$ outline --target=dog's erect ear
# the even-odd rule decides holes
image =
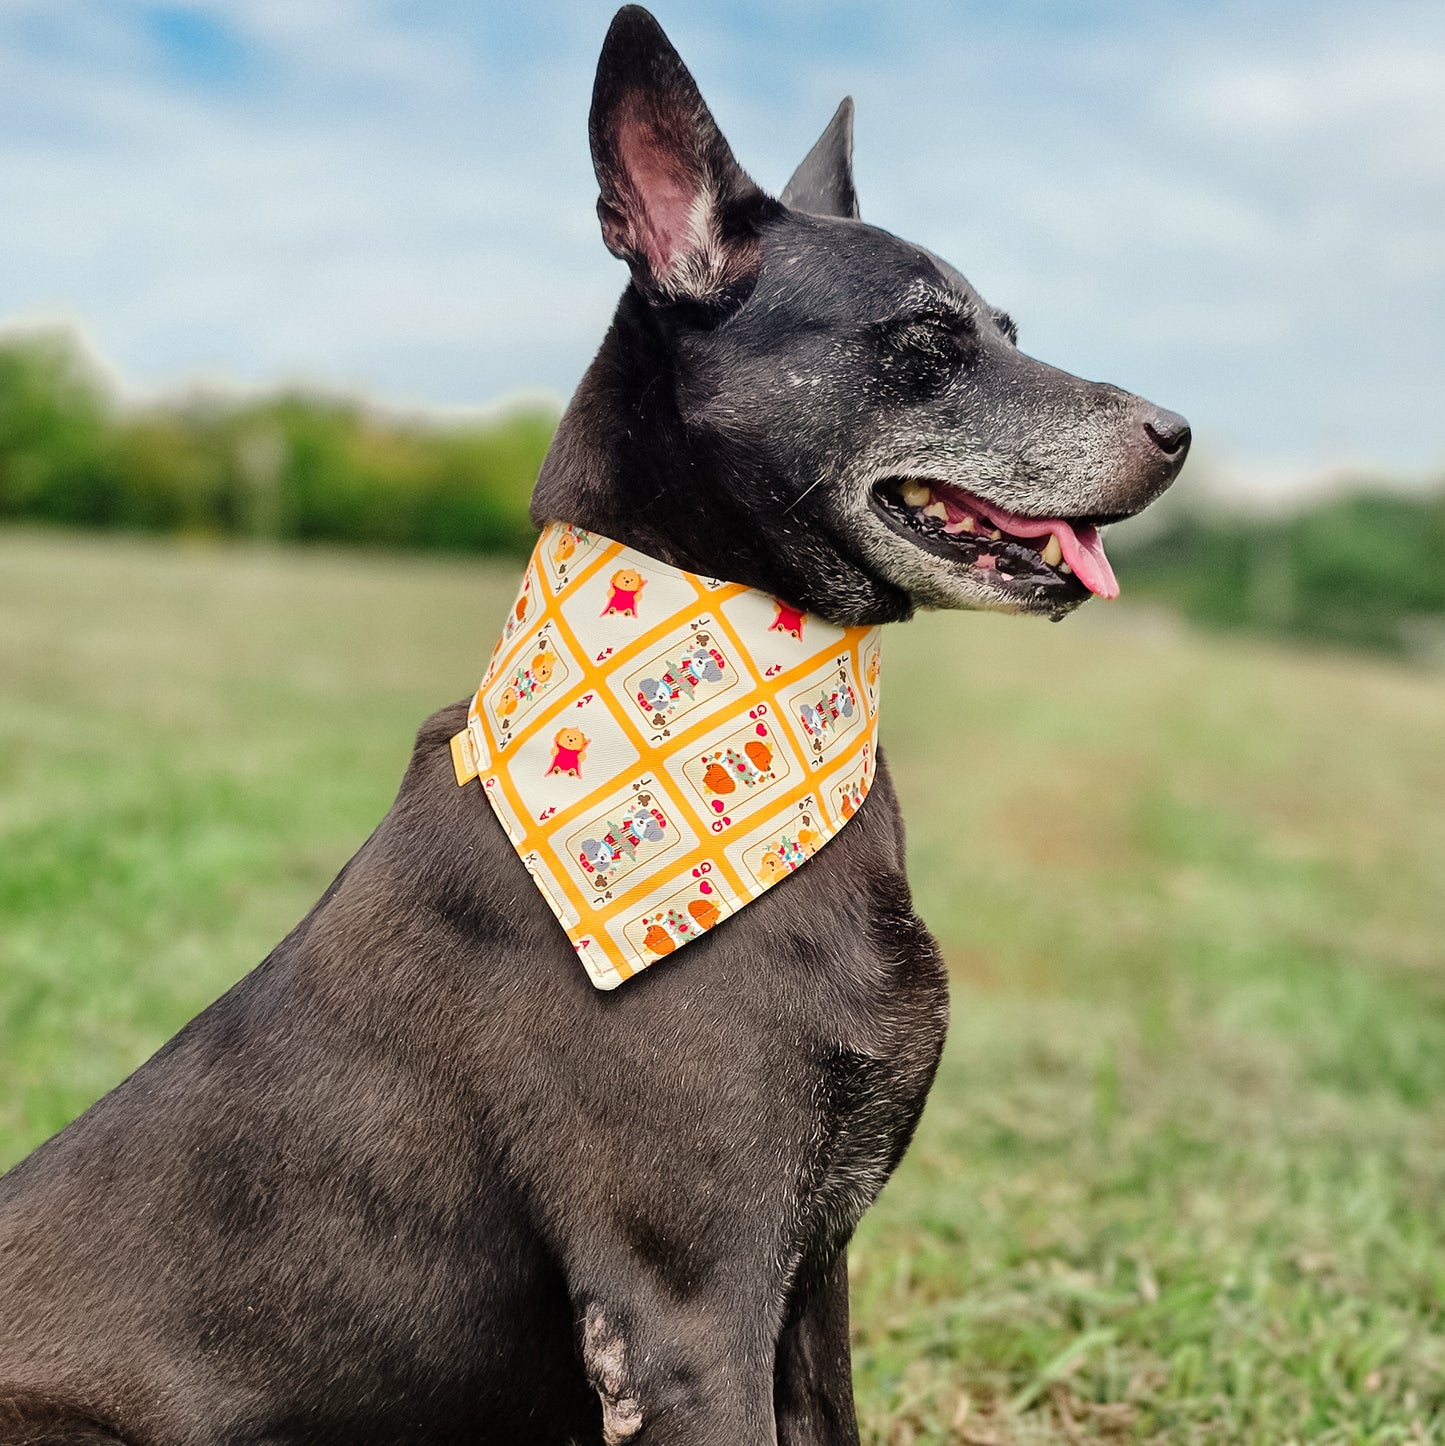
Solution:
[[[642,7],[629,5],[619,11],[611,24],[600,56],[589,123],[593,159],[600,189],[598,210],[607,249],[628,262],[639,289],[654,299],[720,303],[749,289],[759,266],[757,228],[768,207],[776,207],[739,167],[687,70],[655,19]]]
[[[859,212],[852,171],[853,129],[853,100],[846,96],[822,134],[792,176],[781,196],[782,203],[792,209],[823,216],[859,219]]]

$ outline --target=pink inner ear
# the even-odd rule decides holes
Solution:
[[[675,151],[651,120],[634,112],[621,117],[616,134],[617,151],[631,194],[630,221],[635,244],[645,255],[654,273],[666,274],[680,257],[695,246],[694,210],[704,190],[697,177],[689,174]]]

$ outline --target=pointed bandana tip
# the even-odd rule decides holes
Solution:
[[[838,628],[753,588],[686,573],[581,528],[554,522],[542,532],[463,729],[450,743],[458,785],[479,779],[484,794],[597,987],[607,990],[701,936],[799,868],[843,827],[866,797],[874,774],[881,661],[878,628]]]

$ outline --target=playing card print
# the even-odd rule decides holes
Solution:
[[[542,533],[463,731],[449,745],[459,784],[477,778],[519,856],[552,906],[595,986],[608,989],[718,927],[730,914],[799,871],[860,806],[871,780],[879,666],[877,629],[838,629],[783,600],[731,583],[684,573],[584,529],[554,523]]]

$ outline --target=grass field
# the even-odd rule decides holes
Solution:
[[[917,903],[943,942],[955,974],[951,1044],[912,1152],[861,1230],[852,1257],[859,1406],[870,1443],[1445,1443],[1445,677],[1369,661],[1202,640],[1122,603],[1055,627],[995,618],[934,616],[889,634],[884,735],[907,809]],[[303,912],[387,807],[421,716],[473,687],[514,584],[510,568],[329,554],[229,550],[0,531],[0,1167],[90,1103],[259,958]]]

